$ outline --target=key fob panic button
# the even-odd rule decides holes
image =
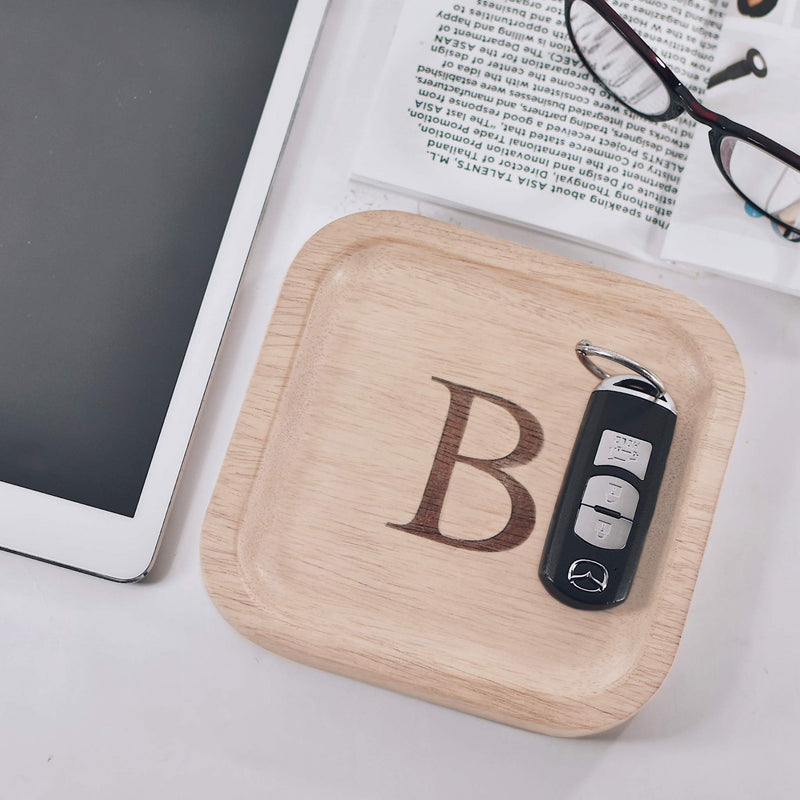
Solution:
[[[606,465],[615,466],[628,471],[640,479],[644,479],[652,450],[651,443],[616,431],[605,429],[602,434],[599,445],[594,458],[594,464],[599,466]]]

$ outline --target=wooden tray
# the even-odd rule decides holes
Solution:
[[[743,401],[743,377],[739,356],[723,327],[695,302],[661,288],[413,215],[378,211],[340,219],[310,239],[289,270],[205,523],[201,550],[207,587],[218,608],[236,629],[268,649],[303,662],[530,730],[568,736],[602,732],[634,714],[662,683],[676,653]],[[597,381],[579,364],[572,348],[583,337],[638,359],[662,376],[679,409],[677,430],[656,512],[630,598],[616,609],[589,613],[567,607],[547,595],[536,574],[552,509],[585,405]],[[491,544],[510,516],[511,497],[496,477],[459,460],[450,474],[438,459],[426,513],[429,524],[442,503],[437,537],[404,530],[417,512],[449,417],[451,440],[459,421],[449,413],[455,385],[474,389],[463,439],[447,445],[465,457],[498,460],[515,449],[521,429],[502,398],[530,412],[539,423],[544,442],[526,463],[501,467],[527,490],[535,504],[535,525],[516,547],[492,549]]]

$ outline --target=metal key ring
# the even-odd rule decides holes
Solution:
[[[665,387],[661,380],[651,371],[632,359],[610,350],[592,345],[589,341],[584,339],[578,342],[575,348],[576,354],[583,365],[596,376],[603,380],[612,377],[591,360],[591,356],[602,358],[618,363],[623,366],[634,371],[652,385],[657,390],[656,400],[661,399],[666,393]]]

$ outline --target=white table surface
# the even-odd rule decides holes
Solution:
[[[390,40],[399,2],[334,1],[195,437],[157,566],[149,579],[139,585],[119,585],[0,552],[0,798],[215,797],[348,798],[713,798],[796,797],[800,692],[800,529],[800,418],[800,299],[689,270],[677,271],[638,264],[552,237],[351,182],[349,175],[377,72]],[[285,271],[300,245],[320,226],[346,213],[377,207],[412,211],[579,259],[677,290],[700,301],[725,324],[740,351],[746,370],[748,397],[678,656],[662,688],[635,718],[609,734],[588,740],[562,740],[523,732],[296,664],[258,648],[226,625],[204,591],[199,562],[199,539],[203,516]]]

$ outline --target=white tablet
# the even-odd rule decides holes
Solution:
[[[145,576],[153,562],[190,436],[322,21],[327,0],[239,0],[235,2],[132,3],[127,0],[80,0],[70,3],[29,0],[4,11],[0,39],[0,433],[0,548],[125,582]]]

